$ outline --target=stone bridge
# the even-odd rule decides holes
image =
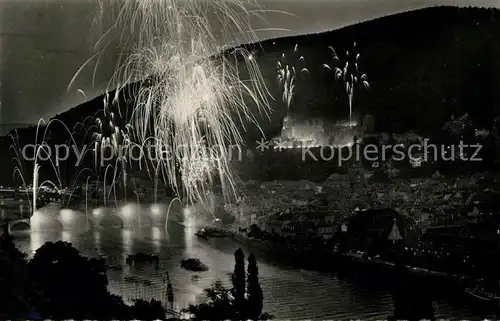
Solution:
[[[92,213],[88,213],[88,216],[82,213],[82,215],[75,215],[75,212],[61,210],[59,214],[54,216],[50,215],[50,219],[57,222],[60,226],[62,230],[67,229],[71,229],[71,224],[86,224],[88,223],[90,228],[94,228],[102,226],[110,226],[124,228],[132,228],[139,224],[142,226],[148,225],[153,226],[164,226],[166,217],[163,215],[143,215],[132,218],[128,218],[126,214],[109,212],[105,213],[94,212]],[[12,233],[14,227],[24,226],[31,230],[31,222],[30,218],[22,218],[3,222],[7,225],[9,233]],[[183,219],[178,213],[170,213],[169,220],[177,221],[181,222]]]

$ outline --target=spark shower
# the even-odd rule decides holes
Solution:
[[[140,88],[134,99],[133,113],[128,125],[133,128],[139,143],[153,140],[160,146],[183,147],[178,155],[161,161],[158,165],[162,167],[169,185],[188,203],[204,203],[214,184],[221,184],[225,200],[237,197],[236,175],[231,168],[228,155],[228,146],[243,144],[238,122],[258,125],[254,111],[268,116],[270,95],[265,85],[255,59],[246,49],[239,47],[228,54],[212,56],[226,48],[218,46],[213,24],[222,29],[222,34],[231,33],[248,42],[254,42],[258,39],[248,23],[250,16],[266,12],[250,0],[124,0],[111,5],[106,1],[100,2],[100,13],[96,19],[101,19],[106,9],[113,9],[116,15],[112,29],[120,30],[120,43],[126,48],[108,87],[119,92],[129,84],[139,80],[148,80],[148,85]],[[97,52],[95,58],[99,59],[99,49],[109,29],[96,45]],[[115,101],[105,94],[105,110]],[[248,79],[240,79],[242,69],[248,75]]]

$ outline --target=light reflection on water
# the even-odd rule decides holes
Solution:
[[[29,254],[30,256],[40,247],[44,244],[44,243],[49,241],[44,234],[34,232],[29,235],[30,245],[29,244],[30,247],[28,251],[25,250],[27,250],[25,246],[24,247],[22,243],[17,245],[21,245],[22,250]],[[16,237],[16,241],[18,240]]]
[[[101,244],[101,239],[100,232],[99,230],[95,230],[91,233],[93,233],[94,247],[95,250],[97,255],[102,255]]]
[[[159,253],[160,252],[161,244],[161,231],[159,227],[151,227],[151,240],[154,250],[153,252],[155,253]]]
[[[184,238],[185,248],[185,256],[190,257],[197,254],[198,253],[193,253],[195,252],[194,245],[194,238],[197,237],[193,234],[196,232],[195,228],[187,226],[185,228]]]
[[[123,249],[123,253],[126,254],[133,254],[133,233],[131,230],[127,230],[123,229],[125,230],[121,230],[122,239]]]
[[[148,300],[154,298],[165,301],[165,288],[163,282],[165,272],[169,273],[174,289],[177,310],[203,299],[203,290],[218,280],[229,286],[228,276],[234,268],[234,251],[240,246],[248,254],[248,249],[228,240],[217,239],[207,242],[194,236],[195,228],[174,223],[170,223],[167,231],[159,227],[144,227],[139,230],[127,230],[116,228],[103,228],[83,233],[71,231],[50,231],[15,234],[16,244],[24,251],[30,255],[47,241],[63,240],[71,242],[82,254],[95,257],[104,255],[108,265],[124,267],[121,271],[114,269],[108,271],[110,292],[123,296],[126,301],[139,298]],[[306,318],[319,319],[365,319],[370,320],[385,319],[393,310],[391,296],[384,290],[363,287],[348,280],[340,280],[333,276],[310,271],[296,270],[278,265],[257,254],[261,282],[265,295],[265,311],[269,312],[279,319],[297,320]],[[160,269],[155,271],[154,266],[135,267],[127,268],[124,263],[124,257],[129,253],[157,253],[160,257]],[[462,317],[476,318],[467,309],[458,309],[439,301],[437,315],[444,318]],[[197,257],[211,269],[207,272],[195,273],[180,268],[180,260],[188,257]],[[144,280],[149,280],[153,284],[146,284]]]
[[[69,231],[66,230],[61,232],[61,240],[65,242],[72,243],[73,243],[73,234]]]

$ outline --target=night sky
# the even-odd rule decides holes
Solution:
[[[100,94],[115,69],[117,55],[121,50],[111,39],[107,50],[100,60],[98,71],[93,79],[95,63],[89,64],[78,78],[71,89],[67,92],[67,87],[76,71],[94,54],[93,45],[109,24],[105,20],[101,25],[94,23],[98,6],[92,0],[50,1],[0,0],[0,123],[35,123],[41,117],[48,118]],[[259,38],[264,39],[329,30],[391,14],[435,5],[488,6],[500,7],[500,0],[326,0],[264,0],[259,2],[261,6],[274,10],[286,11],[291,14],[272,12],[267,13],[266,20],[254,19],[251,26],[256,29],[276,28],[289,30],[258,31]]]

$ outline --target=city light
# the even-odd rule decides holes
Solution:
[[[35,211],[31,217],[30,220],[31,231],[41,230],[42,228],[44,223],[46,223],[46,221],[39,211]]]
[[[75,212],[71,210],[67,209],[64,209],[60,210],[60,219],[63,226],[71,224],[74,221],[75,217]]]
[[[92,213],[94,217],[98,217],[102,215],[102,209],[100,208],[95,208],[97,209],[93,209],[92,212]]]
[[[135,209],[133,205],[129,204],[122,207],[120,213],[123,217],[124,219],[129,220],[133,218],[135,211]]]
[[[184,217],[189,217],[192,213],[192,208],[190,207],[184,207],[183,209],[183,213]]]
[[[155,204],[154,203],[151,207],[151,213],[155,216],[160,216],[162,214],[162,210],[160,206],[161,205]]]
[[[151,236],[154,241],[159,241],[161,238],[161,232],[159,228],[157,227],[152,227],[151,232]]]

